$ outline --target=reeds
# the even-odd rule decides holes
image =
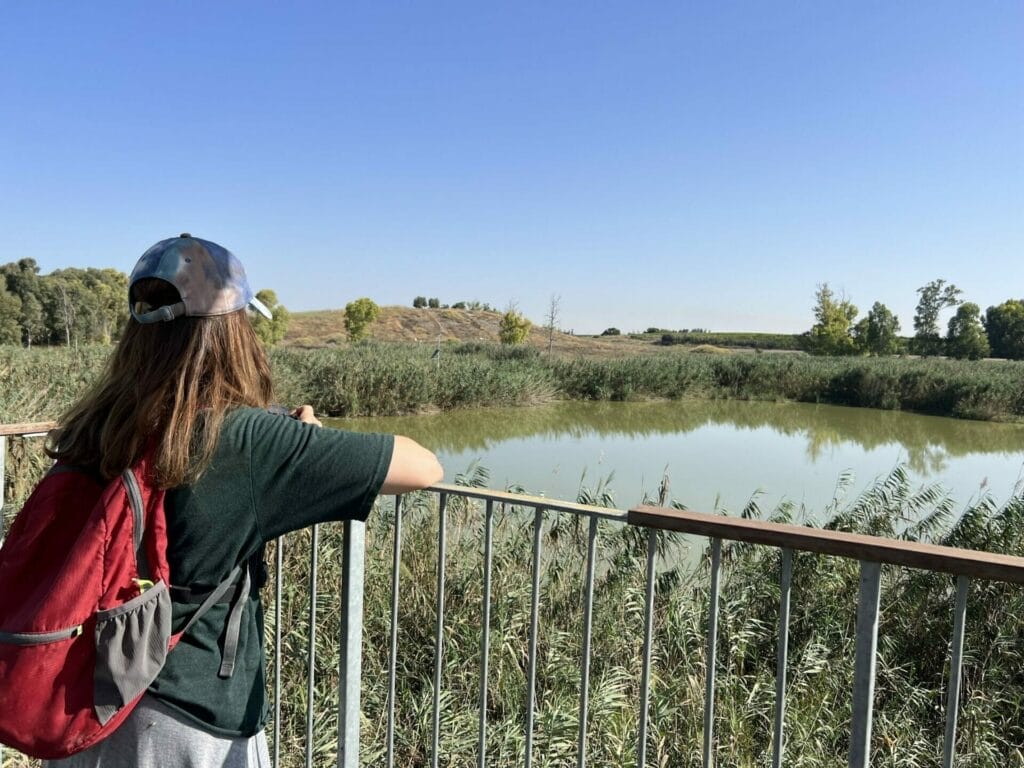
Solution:
[[[284,403],[311,403],[319,413],[330,416],[392,415],[473,407],[528,405],[555,399],[616,401],[659,398],[731,398],[826,403],[984,420],[1018,421],[1024,418],[1024,362],[893,358],[825,358],[791,354],[690,355],[670,353],[623,359],[581,359],[540,356],[536,351],[485,344],[444,344],[435,358],[436,346],[370,342],[333,350],[272,349],[270,354],[279,398]],[[25,350],[0,346],[0,422],[56,419],[95,377],[109,352],[108,348]]]
[[[953,580],[944,575],[889,568],[884,570],[872,766],[938,765],[942,746]],[[856,562],[798,553],[794,561],[785,765],[826,766],[845,764],[849,731],[858,571]],[[718,766],[762,766],[771,750],[780,558],[778,549],[726,543],[720,609],[715,755]],[[663,536],[655,602],[655,632],[647,764],[700,767],[706,650],[708,562],[703,540],[684,540]],[[645,536],[621,524],[601,523],[593,631],[587,765],[635,765],[643,627]],[[969,603],[958,766],[1021,766],[1020,744],[1024,743],[1024,591],[1019,586],[976,582]],[[545,515],[534,765],[575,767],[579,709],[585,533],[576,519]],[[509,507],[496,512],[487,711],[487,765],[508,766],[523,764],[533,511]],[[449,500],[440,750],[442,766],[476,766],[482,602],[482,512],[478,505]],[[396,766],[430,765],[437,533],[436,499],[417,494],[404,507],[396,707]],[[951,523],[951,501],[936,487],[912,488],[902,468],[858,497],[844,500],[845,483],[830,511],[832,528],[1024,554],[1024,497],[999,505],[987,497]],[[387,498],[368,522],[363,679],[363,752],[365,765],[383,765],[386,718],[393,506]],[[332,623],[338,612],[337,532],[321,531],[322,600],[315,642],[323,663],[317,751],[326,759],[335,749],[336,632]],[[300,764],[304,698],[305,619],[288,606],[282,620],[290,630],[284,665],[284,740],[291,765]],[[289,542],[288,577],[304,584],[307,539],[301,534]],[[788,522],[802,512],[786,504],[766,516]],[[760,514],[753,503],[744,514]]]

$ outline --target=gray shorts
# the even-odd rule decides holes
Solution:
[[[266,737],[263,731],[251,737],[229,737],[214,735],[182,720],[175,713],[147,694],[125,721],[113,734],[93,747],[67,758],[42,762],[44,767],[61,768],[127,768],[132,765],[141,768],[269,768],[270,761]]]

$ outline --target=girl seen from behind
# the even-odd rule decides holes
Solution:
[[[269,364],[247,316],[247,307],[270,316],[253,295],[240,262],[220,245],[185,234],[159,242],[142,255],[129,280],[130,319],[97,385],[65,415],[51,442],[50,455],[61,462],[89,467],[108,481],[149,455],[152,485],[166,489],[167,557],[172,579],[173,631],[180,631],[197,607],[197,595],[207,594],[240,564],[250,588],[238,588],[235,600],[216,604],[188,630],[128,720],[109,737],[84,752],[45,764],[69,768],[119,766],[269,766],[264,728],[267,714],[260,586],[265,579],[263,545],[281,535],[319,522],[366,518],[377,495],[407,492],[437,483],[444,472],[433,454],[405,436],[362,434],[322,428],[309,405],[294,409],[291,419],[267,410],[274,398]],[[233,620],[238,641],[225,648],[225,629]]]

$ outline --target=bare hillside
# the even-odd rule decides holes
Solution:
[[[478,341],[498,343],[498,326],[502,313],[477,310],[449,309],[417,309],[409,307],[388,306],[381,308],[379,318],[367,328],[369,338],[380,341],[416,342],[435,344],[438,340],[467,342]],[[344,309],[292,313],[283,345],[311,348],[347,345],[348,339],[344,325]],[[623,356],[666,351],[648,342],[624,337],[601,337],[577,336],[555,331],[552,345],[553,352],[607,356]],[[548,331],[535,324],[526,343],[546,350],[548,346]]]

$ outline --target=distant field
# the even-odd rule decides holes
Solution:
[[[803,349],[802,335],[746,332],[683,332],[661,331],[656,333],[634,334],[634,338],[640,339],[665,346],[682,345],[709,345],[730,348],[745,348],[761,350],[778,350],[797,351]]]

